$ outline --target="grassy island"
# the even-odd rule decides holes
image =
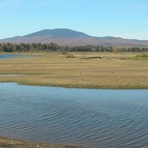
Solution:
[[[22,53],[22,55],[26,55],[21,58],[3,59],[0,60],[0,82],[16,82],[20,84],[30,85],[51,86],[69,87],[82,88],[92,88],[115,89],[141,89],[148,88],[148,57],[146,54],[136,53],[122,53],[88,52],[65,53],[57,52],[30,52],[28,53]],[[13,73],[13,76],[9,75]],[[22,75],[16,75],[20,73]]]

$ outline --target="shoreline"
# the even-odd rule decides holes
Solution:
[[[18,84],[21,85],[36,86],[51,87],[56,87],[67,88],[82,89],[103,89],[118,90],[131,90],[144,89],[148,89],[148,86],[140,86],[142,87],[136,86],[129,86],[131,85],[127,86],[105,86],[101,85],[103,86],[95,85],[87,85],[83,84],[85,85],[81,85],[73,84],[75,85],[71,84],[48,84],[50,85],[46,84],[31,84],[27,83],[13,82]]]
[[[69,145],[67,144],[68,145],[57,144],[53,144],[42,142],[35,142],[23,140],[11,138],[4,137],[0,136],[0,148],[89,148],[85,146],[79,146]]]
[[[33,86],[46,87],[56,87],[65,88],[80,89],[103,89],[118,90],[136,90],[140,89],[138,90],[148,89],[148,86],[140,86],[142,87],[136,86],[129,86],[131,85],[127,86],[102,86],[104,85],[100,86],[96,85],[97,86],[93,85],[95,86],[91,85],[80,85],[82,86],[75,84],[49,84],[35,83],[37,84],[33,83],[29,83],[16,81],[0,81],[0,83],[15,83],[19,85]]]
[[[85,85],[73,84],[66,84],[62,83],[64,84],[60,83],[62,84],[50,83],[39,83],[41,82],[36,83],[20,81],[10,81],[12,80],[8,81],[7,80],[5,81],[6,80],[2,81],[0,79],[0,83],[15,83],[19,85],[32,86],[47,87],[54,87],[74,89],[102,89],[117,90],[136,90],[140,89],[138,90],[148,89],[148,85],[146,86],[132,85],[124,86],[120,85],[122,86],[115,86],[109,85],[111,86],[100,85],[102,86],[96,85],[91,85],[83,84]],[[4,77],[16,77],[14,76],[5,76]],[[21,74],[23,75],[19,77],[25,77],[25,75]],[[1,77],[0,75],[0,78],[3,77],[2,75]]]

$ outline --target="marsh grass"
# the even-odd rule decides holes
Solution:
[[[144,54],[146,53],[142,54],[139,54],[130,58],[130,59],[137,60],[148,60],[148,54]]]
[[[68,53],[63,55],[65,56],[63,57],[68,58],[75,58],[74,54],[70,54]]]
[[[84,88],[104,88],[119,89],[123,89],[148,88],[148,60],[130,60],[130,57],[135,56],[135,53],[134,55],[130,53],[124,54],[102,53],[86,53],[84,57],[95,56],[103,56],[106,58],[100,59],[99,58],[81,59],[84,53],[72,53],[75,58],[66,58],[60,53],[41,53],[34,58],[31,57],[10,59],[4,60],[0,60],[0,74],[25,74],[21,76],[0,76],[0,82],[17,82],[21,84],[30,85],[53,86],[71,87]],[[120,60],[125,58],[129,60]]]

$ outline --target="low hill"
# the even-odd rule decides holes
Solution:
[[[59,44],[57,45],[68,46],[73,46],[90,45],[94,45],[99,46],[97,45],[108,46],[131,46],[144,47],[148,47],[148,40],[143,40],[125,39],[117,37],[109,37],[111,36],[103,37],[98,37],[90,36],[82,32],[80,32],[68,29],[46,29],[44,30],[43,30],[29,34],[22,36],[18,36],[10,38],[0,40],[0,43],[8,43],[6,42],[15,43],[51,43],[51,42]]]
[[[53,38],[66,38],[68,39],[71,38],[69,39],[74,38],[85,38],[90,37],[86,34],[81,32],[74,31],[69,29],[52,29],[54,30],[49,29],[45,29],[45,30],[40,31],[23,36],[26,37],[31,37],[46,36],[51,36]]]

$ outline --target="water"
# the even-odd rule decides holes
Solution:
[[[29,57],[34,58],[39,56],[39,54],[26,55],[16,54],[6,53],[8,54],[0,54],[0,60],[2,60],[14,58],[31,58]]]
[[[22,57],[22,55],[16,54],[0,54],[0,59],[6,59],[13,58]]]
[[[0,76],[25,76],[25,74],[0,74]]]
[[[81,145],[89,146],[93,148],[101,147],[102,148],[147,148],[148,146],[148,90],[119,90],[85,89],[75,89],[52,87],[25,86],[14,83],[0,83],[0,136],[36,141],[37,141],[66,144]]]

